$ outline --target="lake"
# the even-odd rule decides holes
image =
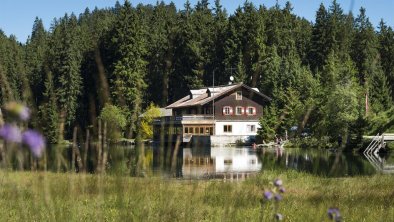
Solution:
[[[363,154],[344,152],[338,152],[326,150],[291,148],[282,149],[278,148],[265,148],[261,150],[254,150],[249,147],[217,147],[211,148],[207,147],[181,148],[175,158],[173,153],[169,152],[165,155],[160,155],[160,147],[150,147],[144,148],[143,161],[143,175],[148,176],[160,176],[168,178],[195,179],[215,179],[213,178],[236,180],[243,179],[265,170],[295,170],[326,177],[344,177],[360,175],[372,175],[378,173],[394,173],[394,156],[387,154],[384,156],[371,156],[367,158]],[[110,160],[110,166],[115,165],[120,165],[114,160],[124,157],[126,151],[133,152],[133,148],[116,147],[112,151],[117,154],[118,158],[114,156]]]
[[[108,147],[107,163],[105,167],[107,173],[119,175],[187,179],[209,179],[242,180],[254,175],[259,172],[270,171],[280,171],[293,170],[325,177],[347,177],[359,175],[371,175],[379,173],[394,173],[394,156],[389,154],[384,156],[374,155],[364,156],[363,154],[325,150],[293,148],[266,148],[255,150],[249,147],[204,147],[180,148],[176,154],[173,147],[145,146],[117,146]],[[67,146],[51,146],[47,149],[46,156],[37,161],[35,168],[57,172],[84,171],[91,173],[101,172],[99,165],[97,147],[91,145],[86,156],[82,144],[80,148],[81,155],[75,159],[84,164],[71,167],[72,148]],[[25,153],[23,169],[31,169],[31,158]],[[10,157],[13,169],[22,169],[18,161],[19,157]]]

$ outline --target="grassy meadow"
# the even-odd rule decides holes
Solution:
[[[263,191],[272,187],[271,181],[276,178],[281,178],[286,189],[283,200],[279,202],[278,211],[284,215],[284,221],[328,221],[327,212],[328,207],[338,207],[345,221],[394,221],[394,177],[389,175],[378,175],[370,177],[336,178],[323,178],[293,171],[279,173],[271,171],[261,173],[255,177],[242,182],[206,181],[195,181],[157,178],[139,178],[81,174],[38,172],[18,172],[0,171],[0,221],[7,221],[272,221],[272,202],[261,205]]]

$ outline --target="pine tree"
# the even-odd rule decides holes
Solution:
[[[116,59],[113,65],[112,82],[114,100],[121,107],[126,108],[130,113],[129,117],[130,127],[128,137],[132,137],[135,127],[135,123],[141,111],[143,93],[146,87],[145,79],[147,63],[144,58],[146,54],[146,48],[145,35],[146,29],[139,16],[128,1],[126,1],[119,13],[116,23],[112,32],[112,43],[114,46]]]
[[[390,87],[392,100],[394,101],[394,32],[392,28],[393,27],[389,27],[382,21],[380,22],[379,29],[379,33],[378,37],[379,41],[379,50],[382,68],[384,72],[387,79],[388,83],[391,83]]]
[[[358,77],[361,84],[365,87],[369,94],[371,102],[378,103],[372,107],[374,107],[376,112],[378,112],[382,109],[388,109],[388,104],[392,104],[391,95],[391,90],[387,84],[387,80],[382,69],[379,52],[378,51],[378,40],[373,27],[366,15],[366,10],[362,7],[360,10],[360,15],[356,19],[356,30],[355,39],[353,43],[353,47],[352,56],[358,70]]]
[[[32,104],[29,104],[33,107],[37,104],[41,103],[43,99],[44,85],[45,75],[45,66],[47,53],[48,43],[48,35],[44,27],[42,20],[37,17],[36,18],[33,25],[32,36],[28,39],[26,47],[26,54],[27,74],[32,92],[33,100],[34,100]]]
[[[79,34],[80,31],[78,25],[76,16],[72,14],[68,17],[67,13],[64,17],[54,22],[53,27],[53,33],[51,37],[50,44],[49,59],[50,57],[50,69],[54,76],[54,81],[55,91],[57,98],[57,102],[60,111],[59,116],[59,137],[58,141],[63,141],[66,126],[70,126],[76,118],[76,112],[79,102],[79,97],[81,93],[82,85],[82,79],[80,73],[80,68],[82,56],[80,51]]]

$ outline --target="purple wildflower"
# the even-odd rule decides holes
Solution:
[[[25,106],[21,106],[19,113],[19,118],[23,121],[27,121],[30,117],[30,110],[29,108]]]
[[[34,156],[39,157],[41,156],[43,151],[45,147],[45,142],[44,138],[41,134],[36,131],[32,130],[27,130],[23,133],[22,137],[23,143],[27,145],[33,154]]]
[[[0,137],[4,139],[5,141],[9,142],[20,143],[22,139],[21,132],[19,128],[13,125],[8,124],[4,124],[0,129]]]
[[[280,179],[275,179],[274,181],[274,185],[277,187],[279,187],[283,185],[283,181]]]
[[[276,194],[274,197],[275,200],[277,201],[281,201],[283,198],[280,194]]]
[[[268,200],[271,200],[273,197],[273,193],[269,191],[265,191],[264,193],[264,197]]]
[[[284,216],[282,214],[278,213],[275,214],[275,219],[281,221],[279,220],[283,220]]]
[[[279,190],[280,193],[285,193],[286,191],[287,190],[283,187],[280,187]]]
[[[328,211],[328,216],[330,220],[335,220],[333,221],[340,222],[341,220],[341,216],[338,208],[329,208]]]

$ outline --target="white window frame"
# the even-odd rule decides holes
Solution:
[[[224,106],[223,109],[223,114],[226,115],[232,115],[232,107],[230,106]]]
[[[236,91],[236,100],[242,100],[242,91]],[[240,94],[240,95],[239,96],[239,94]]]
[[[235,109],[235,114],[238,115],[243,115],[244,113],[244,107],[240,106],[236,106]],[[241,108],[241,112],[239,114],[238,112],[238,108]]]
[[[252,106],[248,106],[246,109],[246,114],[249,116],[257,115],[256,114],[257,111],[256,108]],[[251,111],[248,109],[252,109],[252,113],[248,112]]]

